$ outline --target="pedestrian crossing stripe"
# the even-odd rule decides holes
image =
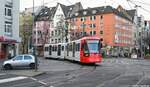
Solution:
[[[17,77],[9,78],[5,79],[1,79],[0,81],[0,85],[2,83],[5,83],[15,81],[25,79],[29,77],[19,76]]]

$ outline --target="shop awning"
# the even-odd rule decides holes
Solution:
[[[12,43],[16,43],[18,42],[14,39],[8,38],[4,36],[0,36],[0,42],[5,42]]]

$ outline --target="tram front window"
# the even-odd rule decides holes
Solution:
[[[99,51],[99,45],[100,47],[99,43],[100,45],[99,40],[87,40],[87,44],[89,52],[92,53],[99,53],[100,49]]]

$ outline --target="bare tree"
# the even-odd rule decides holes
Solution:
[[[20,31],[20,35],[22,39],[21,43],[20,47],[21,45],[20,49],[21,47],[20,51],[21,49],[21,53],[25,54],[23,53],[28,53],[28,49],[29,45],[32,32],[32,16],[30,15],[25,15],[23,12],[20,16],[20,26],[19,24]]]

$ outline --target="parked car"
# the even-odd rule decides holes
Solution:
[[[11,69],[15,67],[30,67],[32,69],[36,68],[35,67],[35,57],[33,55],[27,54],[23,54],[25,55],[20,55],[16,56],[13,58],[9,60],[4,61],[3,66],[4,69]]]

